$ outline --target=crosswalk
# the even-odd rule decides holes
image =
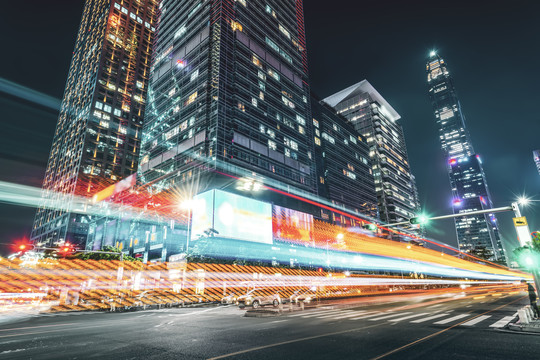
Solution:
[[[288,315],[288,317],[318,320],[325,321],[334,321],[339,320],[353,321],[364,320],[374,322],[386,322],[392,324],[404,323],[419,324],[444,325],[455,325],[461,327],[470,327],[487,325],[488,328],[504,328],[510,321],[514,319],[517,313],[511,316],[505,316],[501,318],[493,314],[485,315],[479,315],[469,312],[457,314],[450,310],[446,311],[442,309],[432,308],[427,308],[422,312],[416,313],[412,311],[378,311],[335,309],[327,309],[306,311]]]

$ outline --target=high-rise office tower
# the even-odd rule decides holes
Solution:
[[[402,127],[398,121],[401,117],[392,107],[366,79],[322,100],[351,122],[357,130],[367,141],[378,201],[378,206],[381,220],[387,223],[394,223],[408,220],[417,215],[419,205],[414,177],[411,172]]]
[[[454,214],[493,208],[480,156],[475,153],[469,134],[466,128],[464,116],[454,86],[453,80],[442,57],[435,52],[431,52],[426,68],[430,96],[439,132],[439,136],[446,161],[452,192],[451,204]],[[500,260],[506,261],[495,217],[493,214],[465,216],[455,218],[455,223],[459,247],[462,251]]]
[[[43,206],[38,209],[32,231],[32,240],[50,245],[62,240],[80,244],[86,240],[87,221],[78,211],[75,198],[89,196],[103,188],[135,172],[137,168],[145,103],[151,60],[151,49],[156,25],[158,0],[86,0],[64,94],[57,126],[43,184]]]
[[[537,169],[540,175],[540,150],[534,150],[533,153],[533,158],[535,162]]]
[[[335,205],[341,206],[376,219],[378,216],[377,199],[369,154],[369,147],[365,139],[346,118],[337,114],[334,109],[312,96],[311,102],[314,131],[315,152],[318,192],[321,197],[328,199]],[[332,213],[334,223],[344,224],[343,218]],[[321,209],[322,218],[326,218],[327,214]]]
[[[240,176],[253,176],[268,184],[311,193],[316,192],[313,152],[313,139],[310,111],[302,1],[211,0],[163,0],[160,5],[161,15],[152,68],[139,170],[141,179],[154,194],[169,189],[184,190],[192,195],[210,187],[228,186],[221,174]]]

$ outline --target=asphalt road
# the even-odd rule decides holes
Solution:
[[[0,359],[319,359],[540,359],[540,336],[509,332],[501,329],[527,301],[525,294],[487,293],[463,297],[459,295],[438,299],[408,298],[399,302],[374,304],[365,302],[344,308],[326,307],[302,311],[288,312],[281,316],[261,318],[244,317],[244,312],[232,306],[218,306],[195,308],[180,308],[122,313],[85,313],[42,316],[0,326]]]

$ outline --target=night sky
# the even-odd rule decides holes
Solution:
[[[506,206],[520,194],[526,194],[540,200],[540,178],[532,158],[532,150],[540,148],[540,91],[538,85],[540,78],[540,23],[538,19],[540,4],[535,0],[494,1],[332,0],[304,0],[311,87],[321,99],[366,78],[401,115],[412,169],[416,177],[422,206],[431,216],[451,213],[450,189],[427,90],[425,64],[429,51],[435,49],[443,56],[455,81],[475,150],[482,156],[494,206]],[[0,14],[0,31],[3,41],[0,63],[0,77],[61,100],[84,2],[80,0],[28,0],[9,2]],[[36,186],[41,185],[57,119],[57,112],[42,106],[36,106],[0,92],[0,119],[2,126],[0,149],[0,180]],[[10,243],[14,240],[29,236],[35,209],[0,204],[0,243]],[[451,245],[457,246],[452,220],[432,223],[428,235]],[[498,216],[505,247],[510,250],[517,245],[510,214],[506,213]],[[540,203],[524,210],[533,231],[540,228]]]

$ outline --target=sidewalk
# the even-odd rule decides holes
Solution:
[[[518,310],[518,319],[515,323],[510,322],[508,325],[508,329],[514,331],[530,333],[536,333],[540,334],[540,319],[532,317],[534,316],[532,309],[528,305]]]

